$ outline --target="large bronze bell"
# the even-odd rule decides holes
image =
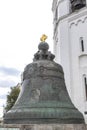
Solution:
[[[49,47],[47,43],[44,41],[43,41],[39,44],[38,48],[39,48],[38,52],[34,55],[34,58],[33,63],[30,64],[25,67],[23,74],[23,82],[22,86],[21,91],[17,100],[15,104],[10,111],[7,112],[4,117],[4,123],[9,124],[47,124],[51,123],[70,124],[75,124],[84,123],[84,120],[82,115],[74,106],[71,101],[66,89],[63,70],[61,66],[53,61],[53,60],[55,56],[48,51]]]

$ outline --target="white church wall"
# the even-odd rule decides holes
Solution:
[[[71,57],[71,62],[72,60],[71,68],[71,72],[72,70],[71,77],[73,78],[71,78],[73,85],[72,83],[73,89],[73,95],[74,95],[73,99],[76,106],[83,110],[83,108],[81,107],[79,107],[84,105],[82,100],[83,100],[82,96],[82,92],[81,83],[79,79],[80,72],[79,63],[79,56],[78,58],[79,54],[79,48],[80,50],[79,44],[79,40],[81,33],[80,35],[79,28],[77,26],[73,26],[70,30],[70,45],[71,55],[70,53]],[[80,99],[80,103],[79,101]]]
[[[70,78],[70,56],[69,52],[70,54],[69,49],[69,41],[68,43],[69,40],[68,35],[69,31],[68,33],[69,29],[68,31],[68,25],[67,21],[62,22],[60,23],[58,28],[60,31],[59,41],[60,51],[60,55],[57,56],[60,57],[60,62],[59,63],[63,66],[65,77],[65,81],[67,88],[67,89],[69,93],[70,97],[72,97],[71,94],[71,90],[72,88],[70,84],[71,84],[70,81],[71,83]],[[59,51],[59,47],[58,50],[56,51]]]
[[[69,1],[67,0],[59,0],[58,3],[58,18],[63,17],[65,15],[69,14]]]
[[[87,109],[87,105],[85,95],[85,88],[83,84],[83,79],[82,79],[84,74],[86,74],[87,76],[87,43],[86,45],[87,37],[87,24],[86,15],[83,15],[75,18],[73,14],[72,16],[67,19],[67,18],[63,20],[60,23],[58,27],[60,31],[60,47],[61,45],[60,52],[60,60],[62,65],[64,69],[65,75],[66,85],[72,100],[77,108],[84,114],[84,113]],[[80,38],[83,37],[84,43],[84,52],[81,52]],[[84,12],[83,14],[85,14]]]
[[[62,65],[64,70],[66,86],[73,103],[83,114],[87,123],[87,115],[84,114],[87,110],[86,87],[84,83],[84,78],[85,74],[87,77],[87,7],[85,7],[72,13],[70,12],[69,14],[70,8],[70,4],[69,0],[58,0],[57,3],[56,10],[58,10],[58,15],[56,21],[54,35],[54,44],[55,42],[54,50],[56,57],[56,61]],[[84,44],[84,51],[82,51],[82,48],[81,41],[83,42],[82,44]],[[87,0],[86,1],[87,3]]]

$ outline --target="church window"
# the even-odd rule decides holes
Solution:
[[[85,74],[84,77],[84,83],[85,89],[86,101],[87,99],[87,78]]]
[[[81,46],[80,44],[81,48],[81,51],[84,52],[84,42],[83,37],[80,37],[80,42]]]
[[[71,4],[72,13],[73,12],[76,10],[78,10],[86,6],[86,0],[70,0]]]

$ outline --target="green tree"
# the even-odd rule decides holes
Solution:
[[[16,101],[18,97],[20,91],[20,87],[17,85],[18,86],[11,87],[11,91],[9,92],[7,96],[6,107],[5,108],[6,112],[10,110]]]

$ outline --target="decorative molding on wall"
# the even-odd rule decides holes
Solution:
[[[69,25],[70,29],[73,25],[78,26],[80,22],[81,23],[85,23],[87,19],[87,16],[83,17],[85,18],[81,18],[70,23]]]
[[[75,25],[79,25],[74,23],[77,23],[76,21],[77,21],[78,18],[78,23],[80,23],[82,21],[82,23],[85,22],[87,18],[87,6],[81,9],[80,9],[80,11],[76,11],[74,13],[68,14],[62,17],[61,17],[57,20],[56,25],[55,24],[54,35],[55,35],[57,28],[59,26],[60,23],[66,20],[68,20],[69,26],[71,29],[72,25],[76,24]],[[82,18],[81,17],[82,17]],[[84,18],[83,18],[84,17]],[[84,20],[83,20],[84,19]]]

